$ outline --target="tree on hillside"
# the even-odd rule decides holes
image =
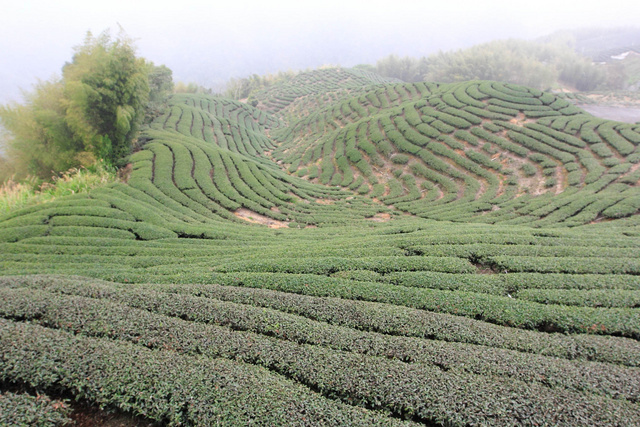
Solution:
[[[148,62],[147,65],[148,70],[147,70],[149,86],[149,96],[145,120],[145,123],[149,123],[156,117],[162,114],[162,110],[165,108],[167,96],[173,92],[174,86],[172,74],[172,70],[164,65],[157,66],[152,63],[154,62]]]
[[[262,75],[254,74],[248,77],[236,79],[234,78],[227,82],[223,95],[235,99],[240,99],[249,98],[253,93],[272,86],[277,83],[289,80],[296,76],[298,72],[290,70],[286,71],[279,71],[279,73]]]
[[[407,82],[412,82],[421,81],[426,70],[424,69],[426,58],[417,59],[409,57],[400,58],[397,56],[392,54],[376,62],[376,70],[381,76],[397,78]]]
[[[604,70],[594,65],[590,61],[576,53],[564,40],[552,43],[543,43],[512,39],[491,42],[452,52],[440,53],[421,58],[399,57],[391,55],[376,62],[376,71],[383,76],[398,78],[408,82],[421,81],[455,82],[473,80],[492,80],[509,82],[544,89],[555,86],[560,83],[575,87],[581,90],[593,90],[606,80]]]
[[[172,75],[172,70],[164,65],[156,66],[151,62],[147,63],[148,68],[149,98],[149,102],[161,102],[167,95],[173,91],[174,85]]]
[[[604,68],[595,66],[587,59],[585,59],[574,57],[561,65],[560,80],[566,82],[571,82],[574,87],[581,91],[589,91],[594,90],[607,79]]]
[[[518,40],[505,40],[492,42],[453,52],[441,53],[427,58],[425,80],[449,82],[471,80],[491,80],[502,81],[530,86],[543,89],[553,85],[558,80],[558,71],[555,64],[561,55],[556,49],[549,46]]]
[[[45,180],[72,167],[88,166],[100,159],[113,166],[131,152],[131,146],[151,100],[158,101],[172,84],[171,71],[165,67],[157,67],[141,58],[136,57],[133,43],[123,32],[114,40],[107,30],[97,37],[88,32],[85,42],[76,48],[72,60],[62,68],[62,77],[39,83],[31,93],[25,93],[25,104],[16,103],[0,107],[0,120],[10,135],[3,148],[6,160],[11,163],[17,180],[33,175]],[[150,93],[149,76],[152,80]]]
[[[7,152],[9,148],[9,144],[11,139],[9,134],[4,127],[0,123],[0,184],[12,178],[15,174],[15,169],[13,163],[8,159]]]
[[[203,94],[211,94],[212,92],[211,88],[206,88],[194,82],[186,83],[182,81],[179,81],[174,84],[173,91],[175,93],[180,93]]]
[[[66,111],[64,103],[64,85],[61,79],[54,79],[49,81],[41,82],[36,86],[33,92],[24,94],[26,101],[23,105],[15,103],[9,106],[0,107],[0,117],[10,134],[5,140],[6,147],[7,163],[11,163],[14,175],[19,179],[32,175],[42,179],[48,179],[54,174],[82,164],[84,146],[81,140],[75,136],[65,119]]]
[[[63,74],[67,112],[66,119],[75,134],[81,138],[86,149],[111,164],[130,153],[131,142],[143,119],[149,96],[148,70],[144,59],[135,57],[135,49],[131,40],[122,34],[116,40],[112,40],[109,32],[103,32],[100,36],[94,37],[89,32],[83,45],[76,47],[72,62],[63,66]]]

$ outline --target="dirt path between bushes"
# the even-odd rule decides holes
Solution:
[[[270,228],[282,228],[289,227],[289,222],[276,220],[263,215],[257,213],[245,208],[241,208],[233,212],[235,216],[248,222],[266,225]]]

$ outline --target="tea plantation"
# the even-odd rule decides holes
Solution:
[[[215,96],[177,94],[141,138],[142,149],[132,155],[128,181],[13,211],[0,219],[0,417],[1,423],[55,425],[65,423],[68,411],[57,399],[76,399],[134,414],[164,425],[529,425],[640,426],[640,126],[597,119],[555,95],[515,85],[484,81],[449,84],[397,82],[359,70],[337,68],[302,73],[252,96],[246,103]]]

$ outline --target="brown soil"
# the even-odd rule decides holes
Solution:
[[[316,198],[315,203],[323,205],[333,205],[335,202],[333,200],[325,199],[317,199]]]
[[[633,165],[632,165],[630,169],[626,174],[622,175],[623,176],[629,175],[630,174],[634,172],[640,168],[640,163],[638,163]],[[635,184],[640,184],[640,179],[639,181]]]
[[[69,415],[73,422],[72,426],[79,427],[94,427],[98,426],[109,427],[147,427],[158,426],[159,424],[137,417],[117,411],[102,410],[98,407],[90,404],[70,401],[70,405],[73,412]]]
[[[522,126],[527,123],[532,123],[536,121],[537,120],[532,119],[528,119],[522,112],[519,112],[516,117],[510,120],[509,121],[509,122],[518,126]]]
[[[476,270],[476,274],[486,274],[484,275],[496,274],[496,272],[489,266],[482,264],[482,263],[471,260],[469,261],[475,266]]]
[[[504,158],[502,162],[504,166],[514,170],[518,177],[518,183],[520,190],[519,196],[524,194],[524,190],[528,191],[529,194],[538,195],[545,193],[547,191],[544,185],[544,178],[540,170],[534,175],[530,177],[525,177],[519,169],[523,164],[527,163],[527,160],[506,152],[502,152]]]
[[[128,163],[125,167],[119,170],[118,171],[117,175],[119,180],[123,182],[127,183],[130,177],[132,170],[132,164]]]
[[[378,213],[372,217],[367,219],[373,222],[387,222],[391,220],[391,215],[388,213]]]
[[[240,208],[234,212],[234,215],[241,219],[251,223],[266,225],[270,228],[285,228],[289,226],[289,222],[285,221],[279,221],[265,216],[257,213],[245,208]]]
[[[566,170],[562,167],[561,168],[560,166],[556,168],[555,178],[556,176],[556,185],[554,189],[555,194],[559,194],[563,192],[566,187],[568,186],[567,182],[568,178],[568,174]]]
[[[607,222],[614,221],[614,219],[612,218],[606,218],[602,216],[599,215],[597,218],[590,222],[589,223],[590,225],[595,224],[603,222]]]

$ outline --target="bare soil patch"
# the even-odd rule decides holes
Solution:
[[[118,171],[117,175],[120,180],[125,183],[127,183],[129,179],[132,172],[132,164],[128,163],[125,167],[119,170]]]
[[[253,223],[265,225],[271,228],[282,228],[289,227],[289,222],[276,220],[257,213],[245,208],[240,208],[234,212],[234,215],[239,218],[248,222]]]
[[[391,215],[388,213],[378,213],[373,216],[374,217],[366,218],[369,220],[373,222],[387,222],[391,220]]]
[[[633,164],[630,169],[628,173],[627,171],[627,174],[623,175],[624,176],[628,175],[634,172],[640,168],[640,163],[635,163],[637,164]],[[640,179],[639,181],[635,184],[640,184]]]
[[[513,169],[518,177],[519,193],[517,197],[527,193],[534,195],[540,195],[545,193],[549,190],[544,187],[545,178],[539,169],[536,174],[530,177],[525,176],[520,170],[520,169],[528,160],[507,152],[501,152],[503,158],[501,162],[505,168]],[[501,183],[503,185],[502,180]]]
[[[516,117],[508,121],[511,123],[521,127],[528,123],[533,123],[537,121],[535,119],[527,118],[524,113],[520,112],[519,112]]]
[[[152,427],[159,426],[160,424],[124,413],[117,411],[102,410],[97,406],[82,402],[75,402],[71,401],[70,404],[72,411],[69,416],[73,421],[71,425],[75,427],[93,427],[97,426],[110,427]]]
[[[316,198],[315,203],[323,205],[333,205],[335,202],[333,200],[327,199],[317,199]]]

